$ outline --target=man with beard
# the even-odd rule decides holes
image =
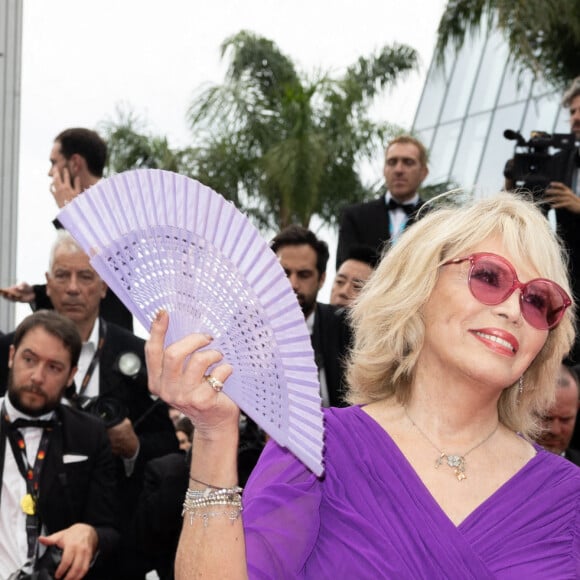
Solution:
[[[179,450],[176,436],[165,403],[153,401],[148,390],[144,353],[144,341],[124,328],[104,320],[100,315],[101,299],[106,291],[106,285],[91,265],[88,257],[66,230],[59,230],[51,251],[49,270],[46,274],[48,295],[51,299],[57,312],[73,321],[83,341],[75,386],[66,395],[73,405],[81,406],[104,418],[113,453],[118,483],[116,495],[119,501],[121,529],[123,533],[133,516],[142,485],[145,466],[149,460]],[[124,546],[119,567],[119,578],[137,578],[132,567],[139,565]],[[12,335],[0,336],[0,390],[4,384],[5,362]],[[121,539],[128,540],[125,532]]]
[[[350,333],[344,317],[344,310],[330,305],[317,302],[317,296],[324,283],[326,276],[326,268],[329,256],[328,245],[323,241],[319,240],[313,232],[299,225],[290,225],[274,237],[270,244],[288,278],[300,305],[310,333],[320,380],[322,401],[324,406],[344,406],[344,361],[350,341]]]
[[[569,272],[573,293],[577,301],[580,297],[580,171],[580,152],[577,147],[554,154],[554,161],[560,164],[562,176],[569,185],[559,181],[555,181],[549,184],[544,193],[544,199],[555,211],[557,227],[557,232],[563,241],[569,257]],[[576,140],[580,140],[580,77],[577,77],[565,93],[562,100],[562,106],[568,110],[570,130],[575,136]],[[577,337],[570,355],[570,362],[575,365],[580,364],[580,336]]]
[[[39,311],[25,319],[17,328],[10,349],[8,365],[10,369],[7,396],[1,400],[0,445],[1,481],[0,512],[0,578],[10,578],[19,570],[30,573],[41,568],[49,575],[41,577],[92,578],[106,578],[120,536],[116,528],[115,479],[112,452],[101,420],[60,404],[66,389],[73,381],[81,348],[81,340],[75,325],[69,320],[52,311]]]

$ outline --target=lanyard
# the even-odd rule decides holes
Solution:
[[[26,452],[25,440],[20,430],[13,426],[3,404],[2,411],[2,427],[8,438],[18,468],[26,483],[27,494],[21,499],[21,508],[26,515],[26,528],[28,544],[28,559],[34,555],[40,528],[40,521],[38,515],[37,504],[39,488],[40,473],[45,457],[54,423],[47,421],[47,425],[43,428],[43,432],[34,463],[30,465]]]
[[[100,327],[100,335],[97,347],[94,353],[81,384],[79,392],[74,394],[73,399],[83,395],[87,388],[91,379],[92,375],[99,360],[106,338],[107,330],[106,321],[99,319]]]

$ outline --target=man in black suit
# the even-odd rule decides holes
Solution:
[[[558,376],[555,402],[543,418],[543,424],[544,430],[538,439],[538,443],[551,452],[564,456],[575,464],[580,465],[580,451],[572,447],[574,443],[573,438],[578,410],[580,405],[579,396],[580,392],[577,373],[574,369],[562,364]]]
[[[345,318],[345,311],[334,306],[317,302],[317,296],[325,281],[329,253],[327,244],[317,238],[313,232],[299,225],[290,225],[273,238],[270,246],[277,256],[288,277],[303,312],[311,337],[320,379],[323,406],[344,406],[344,361],[350,341],[350,333]]]
[[[121,525],[129,524],[142,486],[145,463],[151,459],[178,450],[178,445],[173,424],[170,420],[166,405],[160,401],[153,401],[148,390],[144,353],[144,341],[126,330],[99,317],[100,302],[106,291],[106,286],[90,264],[88,257],[65,230],[59,230],[51,252],[47,282],[47,293],[54,305],[55,310],[75,323],[83,342],[75,389],[66,395],[74,405],[90,409],[105,420],[114,456],[119,484],[117,493],[121,506]],[[13,335],[0,336],[0,385],[5,384],[4,363]]]
[[[48,175],[52,180],[50,189],[59,209],[84,191],[102,179],[107,157],[107,146],[104,140],[94,131],[84,128],[71,128],[63,131],[55,138],[50,154],[50,167]],[[33,310],[54,308],[46,290],[46,285],[42,284],[31,285],[23,282],[13,286],[0,289],[0,295],[10,300],[29,303]],[[133,331],[133,320],[130,312],[113,292],[107,292],[103,298],[101,308],[101,316],[105,319]],[[57,229],[63,228],[56,218],[53,223]]]
[[[393,243],[407,226],[413,223],[418,218],[418,211],[424,202],[419,198],[418,189],[428,174],[426,149],[421,142],[410,136],[399,136],[389,143],[385,152],[384,174],[387,193],[374,200],[349,206],[344,209],[340,217],[336,267],[337,271],[347,256],[352,245],[357,244],[367,245],[375,249],[379,258],[386,242]]]
[[[580,150],[575,147],[569,150],[562,151],[554,155],[554,162],[559,164],[560,172],[565,183],[561,181],[555,181],[549,184],[544,193],[543,197],[549,206],[555,209],[557,232],[563,241],[569,256],[569,273],[574,297],[577,302],[580,298]],[[563,96],[562,105],[569,113],[570,130],[575,136],[576,140],[580,140],[580,77],[577,77]],[[571,363],[576,365],[580,363],[580,336],[577,336],[574,346],[570,354]]]
[[[72,384],[81,348],[81,340],[74,323],[53,311],[39,311],[25,319],[16,330],[9,354],[9,375],[7,397],[1,400],[0,445],[0,471],[2,475],[0,533],[0,578],[7,578],[20,569],[28,571],[42,567],[58,577],[77,578],[108,578],[119,539],[114,491],[116,484],[111,449],[102,421],[60,403],[67,386]]]

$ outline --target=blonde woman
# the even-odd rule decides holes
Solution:
[[[325,411],[325,474],[319,480],[291,454],[270,441],[245,490],[241,515],[235,461],[238,410],[228,397],[212,387],[227,380],[232,368],[222,363],[212,370],[212,380],[204,379],[209,366],[222,360],[217,351],[197,349],[209,345],[212,337],[193,335],[163,350],[163,337],[169,321],[164,313],[154,322],[147,350],[152,390],[192,419],[195,425],[194,452],[185,518],[176,564],[177,577],[278,578],[575,578],[580,570],[580,474],[577,467],[531,443],[540,416],[553,400],[556,371],[573,341],[573,307],[562,252],[544,217],[533,205],[506,193],[464,207],[433,211],[401,236],[370,278],[352,311],[355,340],[348,373],[352,407]]]

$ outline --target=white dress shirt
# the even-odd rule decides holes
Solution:
[[[318,376],[320,385],[320,389],[321,403],[323,407],[329,407],[330,403],[328,389],[325,375],[325,371],[324,367],[318,368]],[[312,336],[314,327],[315,317],[315,308],[312,313],[306,318],[306,323],[309,334]]]
[[[97,349],[99,338],[99,324],[97,319],[94,324],[91,333],[87,342],[83,342],[78,364],[78,370],[75,379],[75,385],[78,393],[89,366]],[[83,395],[90,397],[95,397],[99,395],[99,365],[98,361],[94,368],[88,385]]]
[[[390,238],[392,242],[395,242],[404,230],[408,220],[408,216],[403,209],[397,208],[388,211],[389,215],[390,231]],[[416,205],[419,201],[419,195],[416,193],[411,199],[404,202],[403,205]],[[390,192],[388,190],[385,196],[385,201],[387,205],[391,199],[394,199]]]
[[[19,504],[27,492],[26,483],[18,468],[9,440],[6,440],[4,466],[2,476],[2,487],[0,499],[0,578],[5,579],[24,565],[27,561],[28,544],[26,530],[26,517]],[[43,428],[35,427],[27,427],[20,429],[25,441],[27,458],[30,465],[34,465],[36,456],[43,432]],[[4,400],[11,423],[18,418],[31,419],[14,408],[7,396],[0,400],[0,406]],[[51,412],[38,418],[42,420],[50,420],[55,413]],[[39,555],[45,552],[45,547],[40,545]]]

